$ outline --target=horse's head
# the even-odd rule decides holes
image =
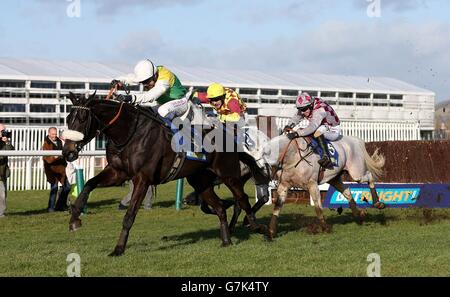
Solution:
[[[63,156],[67,161],[72,162],[78,158],[79,151],[97,135],[99,125],[97,120],[93,115],[90,107],[90,103],[95,96],[95,93],[91,95],[87,99],[83,97],[78,99],[74,94],[70,92],[69,97],[73,105],[71,111],[67,117],[67,121],[68,129],[63,132],[63,135],[65,142],[62,152]]]

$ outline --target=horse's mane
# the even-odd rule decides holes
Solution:
[[[148,119],[153,121],[157,123],[165,129],[171,133],[172,132],[161,117],[160,117],[158,113],[156,112],[151,108],[138,105],[134,105],[126,103],[123,103],[127,106],[130,107],[129,110],[136,113],[136,115],[140,113],[141,114]],[[99,99],[93,99],[88,105],[104,104],[117,105],[121,104],[123,102],[121,101],[115,100],[113,99],[109,100]]]

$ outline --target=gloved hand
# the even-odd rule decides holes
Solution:
[[[115,98],[119,101],[121,101],[127,103],[131,103],[133,99],[133,96],[131,95],[125,95],[121,94]]]
[[[110,88],[115,88],[116,86],[120,87],[122,84],[119,80],[113,79],[110,84]]]
[[[296,139],[294,138],[298,138],[300,137],[298,133],[296,132],[291,132],[287,134],[287,137],[291,140]]]
[[[283,129],[283,133],[286,133],[292,130],[292,127],[290,125],[286,125]]]

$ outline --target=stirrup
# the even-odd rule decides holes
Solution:
[[[332,166],[333,165],[331,159],[332,158],[326,157],[323,158],[318,161],[319,165],[320,165],[325,168],[328,168]]]

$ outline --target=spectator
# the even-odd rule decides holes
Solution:
[[[47,156],[43,157],[45,174],[46,174],[47,180],[51,185],[50,196],[49,194],[48,210],[49,212],[58,211],[63,211],[67,209],[67,198],[71,188],[65,172],[67,164],[65,160],[60,156]],[[56,127],[50,127],[42,148],[44,150],[62,150],[63,145],[61,139],[57,135],[57,131]],[[58,188],[60,182],[62,187],[58,200],[57,201]]]
[[[10,175],[10,171],[8,165],[8,156],[0,156],[0,218],[5,217],[6,206],[7,188],[7,179]],[[6,130],[4,125],[0,123],[0,131],[1,135],[0,146],[0,150],[14,150],[14,148],[10,142],[11,141],[10,136]]]
[[[152,205],[153,196],[155,191],[155,187],[151,184],[147,190],[143,203],[144,205],[144,209],[151,209]],[[123,198],[119,205],[118,210],[126,210],[130,202],[134,187],[132,180],[130,180],[129,183],[130,190],[127,195]]]

